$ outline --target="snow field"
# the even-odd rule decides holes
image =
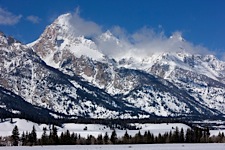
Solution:
[[[221,144],[215,143],[217,144],[155,144],[131,145],[82,145],[64,146],[39,146],[29,147],[25,146],[13,147],[0,147],[0,150],[43,150],[116,150],[114,149],[119,150],[213,150],[211,149],[220,150],[224,150],[225,148],[225,144]]]
[[[58,136],[60,136],[62,132],[66,132],[68,129],[72,134],[73,132],[79,134],[83,137],[87,137],[88,135],[92,135],[96,137],[100,134],[104,135],[107,132],[110,136],[113,130],[108,127],[104,125],[96,124],[83,124],[65,123],[62,128],[57,126],[58,130]],[[22,119],[13,119],[13,123],[10,123],[10,121],[6,121],[2,123],[0,123],[0,136],[10,136],[12,133],[13,128],[17,125],[21,136],[23,132],[31,132],[32,130],[33,125],[35,126],[37,137],[40,138],[43,133],[43,128],[46,127],[48,131],[47,132],[48,136],[49,134],[49,127],[51,126],[44,124],[38,124]],[[190,127],[189,126],[179,123],[172,123],[166,124],[168,123],[156,124],[152,124],[146,123],[148,124],[143,124],[135,123],[134,125],[140,129],[141,134],[144,134],[145,131],[149,131],[155,135],[158,135],[159,133],[163,134],[166,132],[174,131],[177,126],[179,129],[183,128],[185,132],[185,130]],[[126,131],[126,130],[122,130],[116,129],[116,132],[118,137],[122,137]],[[210,131],[211,135],[218,135],[219,132],[224,132],[225,134],[225,130],[212,130]],[[133,136],[139,132],[139,130],[127,130],[128,134]],[[84,128],[88,128],[85,131]]]

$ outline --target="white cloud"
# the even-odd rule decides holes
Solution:
[[[225,61],[225,54],[224,50],[220,49],[218,49],[216,50],[219,58],[223,61]]]
[[[154,53],[171,52],[179,52],[183,51],[192,54],[207,54],[212,53],[206,48],[202,46],[192,44],[192,43],[187,41],[182,38],[182,33],[178,31],[173,33],[169,37],[165,35],[161,25],[158,32],[151,28],[145,26],[133,33],[129,33],[124,29],[118,26],[112,27],[110,31],[103,31],[102,26],[92,21],[86,20],[80,17],[80,12],[78,7],[75,12],[71,14],[69,21],[72,26],[72,29],[75,35],[80,36],[80,35],[93,38],[95,41],[98,47],[102,52],[108,56],[116,59],[120,59],[124,57],[146,57]]]
[[[203,55],[211,53],[208,49],[204,47],[199,45],[195,45],[183,39],[182,34],[181,32],[175,32],[169,37],[166,36],[163,31],[157,32],[150,28],[144,27],[141,29],[131,34],[127,34],[127,32],[122,29],[118,27],[117,27],[112,30],[111,30],[116,37],[112,38],[108,38],[107,40],[98,40],[98,45],[102,52],[111,57],[117,59],[125,58],[127,57],[144,58],[150,56],[155,53],[172,52],[186,52],[192,54],[203,54]]]
[[[225,52],[223,55],[222,53],[221,60],[224,61],[225,61]]]
[[[18,23],[22,17],[22,15],[15,15],[12,13],[2,8],[0,8],[0,24],[3,25],[13,25]]]
[[[27,16],[26,19],[31,22],[35,24],[39,23],[41,20],[38,16],[30,15],[31,16]]]
[[[121,57],[119,56],[124,56],[124,55],[129,53],[133,46],[130,43],[125,33],[121,30],[117,30],[118,33],[116,34],[119,36],[114,37],[110,31],[108,31],[104,33],[98,38],[95,39],[95,41],[100,50],[106,55],[110,57],[116,58],[114,59]],[[119,34],[120,33],[122,34]]]
[[[74,28],[73,29],[75,34],[79,36],[82,35],[87,37],[91,37],[101,34],[102,32],[101,26],[100,26],[94,22],[86,20],[84,20],[84,19],[80,17],[79,13],[80,13],[79,7],[77,7],[75,12],[71,14],[71,17],[69,21],[70,21],[70,24],[72,24]]]

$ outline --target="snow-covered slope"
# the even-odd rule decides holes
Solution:
[[[81,116],[85,117],[100,118],[117,118],[123,116],[131,117],[139,115],[139,113],[149,115],[149,112],[144,112],[139,109],[134,108],[129,105],[114,98],[104,91],[100,89],[89,84],[88,82],[84,81],[79,77],[75,75],[73,76],[69,76],[51,67],[46,65],[31,49],[15,41],[11,43],[9,42],[9,38],[3,35],[0,37],[3,39],[2,46],[0,49],[0,58],[1,56],[0,65],[1,72],[0,77],[0,86],[14,93],[33,105],[38,106],[73,117]],[[3,96],[1,101],[5,100]],[[13,100],[9,102],[13,104]]]
[[[175,85],[181,89],[186,91],[192,96],[199,102],[211,108],[216,109],[225,114],[225,85],[224,83],[225,63],[210,55],[203,56],[199,55],[192,55],[184,53],[168,53],[160,56],[154,60],[154,64],[145,68],[146,72],[152,73],[161,77],[171,82]]]

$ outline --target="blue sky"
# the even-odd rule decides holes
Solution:
[[[21,0],[23,1],[15,0],[0,0],[0,31],[3,31],[5,34],[10,35],[25,43],[31,42],[38,38],[45,28],[48,25],[61,14],[69,12],[74,12],[79,6],[80,13],[80,17],[86,20],[93,21],[104,29],[109,29],[118,26],[124,29],[127,33],[132,33],[144,27],[153,29],[156,33],[163,31],[165,35],[169,37],[172,33],[177,31],[181,32],[184,38],[194,44],[203,46],[219,54],[225,51],[225,0]]]

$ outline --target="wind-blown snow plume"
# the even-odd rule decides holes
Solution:
[[[73,14],[72,12],[69,20],[69,22],[72,26],[72,29],[75,34],[75,35],[79,36],[83,36],[90,37],[98,35],[102,33],[101,26],[100,26],[94,22],[86,20],[80,17],[80,13],[79,8],[76,8],[76,10]]]
[[[112,58],[117,59],[132,57],[135,58],[141,58],[145,57],[150,56],[155,53],[172,52],[186,52],[192,54],[203,54],[203,55],[211,53],[208,49],[202,46],[192,44],[192,43],[187,41],[182,37],[182,33],[178,31],[174,32],[170,37],[166,36],[163,31],[157,32],[153,29],[146,26],[132,33],[129,33],[124,29],[118,26],[112,27],[111,30],[104,31],[102,26],[92,21],[86,20],[80,16],[79,9],[78,7],[75,12],[71,13],[67,19],[70,26],[70,32],[73,32],[73,35],[79,36],[83,36],[86,38],[91,38],[96,44],[99,50],[104,54]]]
[[[100,40],[98,40],[98,45],[100,49],[101,49],[103,53],[113,58],[117,58],[120,59],[126,57],[141,57],[141,58],[145,57],[150,56],[155,53],[172,52],[186,52],[192,54],[203,54],[203,55],[211,53],[208,49],[204,47],[199,45],[195,45],[190,42],[186,41],[182,36],[182,33],[178,31],[173,33],[170,37],[168,37],[163,33],[165,32],[155,32],[153,29],[145,27],[131,34],[125,34],[128,33],[119,27],[116,27],[116,29],[112,30],[112,34],[108,31],[102,35],[105,39],[100,38]]]

